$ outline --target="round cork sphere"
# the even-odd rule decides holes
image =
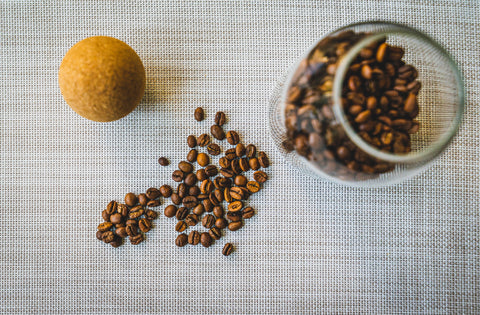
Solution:
[[[106,122],[117,120],[129,114],[139,103],[143,96],[145,88],[145,70],[139,57],[133,49],[122,41],[111,37],[101,36],[93,36],[85,39],[75,44],[65,55],[59,69],[59,83],[61,92],[68,105],[78,114],[93,121]]]

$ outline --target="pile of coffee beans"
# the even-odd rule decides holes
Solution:
[[[332,95],[333,80],[339,61],[351,48],[369,34],[346,31],[324,38],[301,64],[289,88],[286,109],[286,124],[288,140],[283,143],[287,150],[295,150],[301,155],[316,163],[328,174],[346,178],[368,178],[359,173],[374,175],[393,170],[394,165],[377,159],[360,150],[350,139],[343,128],[334,117]],[[410,135],[418,132],[420,125],[416,118],[419,112],[417,98],[421,85],[417,79],[418,73],[416,69],[402,60],[404,53],[402,48],[387,44],[386,37],[362,49],[351,64],[345,76],[341,99],[344,112],[350,125],[363,140],[372,146],[383,151],[398,154],[404,154],[411,151]]]

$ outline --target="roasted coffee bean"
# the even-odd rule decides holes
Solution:
[[[99,240],[104,240],[102,238],[103,232],[101,231],[97,231],[96,234],[96,238]]]
[[[159,191],[163,197],[167,198],[171,196],[173,191],[171,187],[171,186],[164,184],[166,185],[162,185],[159,189]]]
[[[202,200],[203,201],[204,199],[208,199],[208,194],[204,194],[200,193],[197,197],[198,200]]]
[[[168,166],[170,164],[167,158],[163,157],[161,157],[158,159],[158,163],[162,166]]]
[[[159,190],[156,188],[152,187],[148,189],[147,188],[146,194],[147,198],[151,200],[157,199],[161,194]]]
[[[215,143],[210,143],[207,147],[207,149],[208,153],[214,156],[216,156],[220,154],[221,153],[221,149],[219,145]]]
[[[226,219],[222,217],[218,218],[217,218],[215,222],[215,226],[220,229],[223,229],[227,227],[228,225],[228,223]]]
[[[230,169],[225,168],[221,168],[223,169],[220,169],[220,173],[225,177],[227,178],[231,178],[235,176],[235,172]]]
[[[126,217],[128,216],[129,210],[127,206],[123,204],[118,204],[117,207],[117,213],[121,214],[122,217]]]
[[[243,222],[241,221],[238,221],[234,222],[230,222],[228,225],[228,229],[231,231],[236,231],[240,229],[243,225]]]
[[[223,112],[220,111],[216,113],[215,118],[215,124],[221,126],[225,124],[226,120],[226,116],[224,112]]]
[[[232,148],[225,151],[225,156],[228,160],[232,160],[236,158],[236,153],[234,148]]]
[[[115,233],[117,235],[120,237],[124,238],[128,236],[126,230],[126,228],[124,227],[118,227],[120,228],[116,228]]]
[[[239,187],[232,187],[230,190],[230,195],[233,199],[240,200],[245,199],[245,194],[243,190]]]
[[[254,193],[258,192],[260,189],[260,184],[258,182],[254,181],[250,181],[248,182],[247,182],[246,186],[249,191],[249,192]]]
[[[232,222],[237,222],[242,220],[241,213],[240,211],[236,212],[227,212],[226,217],[226,219],[230,220]]]
[[[217,240],[221,239],[222,233],[219,228],[215,227],[212,227],[208,232],[212,239]]]
[[[191,163],[195,162],[197,158],[198,152],[196,149],[191,149],[193,150],[190,150],[186,157],[187,161],[191,162]]]
[[[203,147],[207,146],[210,142],[210,136],[207,134],[203,134],[199,136],[197,140],[197,144],[202,147]]]
[[[143,206],[146,206],[149,200],[145,193],[142,193],[138,195],[138,203]]]
[[[161,204],[160,200],[150,200],[147,204],[148,207],[156,207],[160,205]]]
[[[129,212],[129,216],[127,216],[131,219],[135,219],[138,218],[144,214],[144,210],[142,206],[134,206],[136,207],[131,208]]]
[[[249,165],[252,170],[257,170],[261,167],[260,166],[259,162],[257,158],[250,158],[249,161]]]
[[[234,184],[238,186],[244,186],[246,185],[248,181],[246,177],[242,175],[237,175],[234,180]]]
[[[213,177],[217,175],[218,173],[218,168],[214,165],[209,165],[205,167],[205,172],[208,177]]]
[[[215,139],[220,140],[220,141],[225,139],[225,135],[226,136],[224,131],[223,128],[218,125],[212,125],[210,131],[212,135]]]
[[[195,120],[200,122],[200,121],[204,120],[204,111],[202,107],[197,107],[194,113],[194,116]]]
[[[177,209],[178,208],[174,205],[170,205],[166,207],[164,211],[164,215],[169,218],[170,218],[176,215]]]
[[[211,201],[212,205],[216,206],[216,205],[220,204],[223,200],[223,194],[220,195],[222,195],[222,199],[220,200],[216,197],[218,197],[217,191],[220,192],[220,190],[217,190],[217,189],[213,191],[209,194],[209,200]]]
[[[184,198],[188,195],[188,188],[186,184],[185,183],[181,183],[177,188],[177,193],[179,197],[183,199]]]
[[[232,212],[237,212],[243,209],[243,203],[239,200],[238,200],[229,204],[228,207],[229,212],[234,213]]]
[[[200,190],[198,186],[194,185],[190,187],[188,191],[188,194],[192,196],[196,196],[198,200],[198,195],[200,194]]]
[[[256,156],[256,149],[255,145],[251,144],[250,144],[246,146],[246,155],[248,158],[252,158]]]
[[[109,203],[106,208],[106,213],[110,215],[116,212],[117,210],[117,203],[116,201],[113,201],[109,202]]]
[[[227,141],[232,145],[237,145],[239,143],[240,139],[240,138],[237,132],[235,131],[228,131],[226,135]]]
[[[178,232],[182,232],[186,230],[187,228],[187,224],[183,221],[178,221],[175,227],[175,230]]]
[[[190,212],[188,208],[184,207],[180,207],[176,212],[176,216],[177,220],[184,220],[189,213]]]
[[[193,170],[193,165],[190,163],[185,161],[181,161],[180,163],[179,161],[178,167],[183,173],[187,174],[192,172]]]
[[[199,153],[197,157],[197,162],[200,166],[204,167],[208,165],[210,163],[210,159],[208,155],[204,153]]]
[[[385,59],[387,52],[388,45],[386,43],[382,43],[378,48],[376,54],[376,58],[377,62],[382,63]]]
[[[224,210],[222,206],[220,205],[218,205],[213,208],[213,213],[217,218],[225,216],[224,215]]]
[[[144,235],[142,234],[138,234],[134,236],[130,236],[130,243],[133,245],[137,245],[144,241]]]
[[[172,174],[172,179],[176,182],[181,182],[183,180],[185,175],[184,174],[181,170],[175,170]]]
[[[264,168],[268,168],[270,164],[268,157],[265,152],[262,151],[258,153],[258,160],[260,165]]]
[[[178,235],[175,241],[176,246],[180,247],[184,247],[187,243],[188,242],[188,238],[186,234],[184,233]]]
[[[249,197],[251,193],[250,192],[246,187],[242,186],[238,186],[237,188],[241,190],[243,193],[243,200],[247,200]]]
[[[220,189],[222,188],[231,187],[232,183],[232,182],[230,178],[218,177],[216,177],[214,183],[218,183],[218,187],[216,187]]]
[[[202,201],[203,207],[204,205],[204,210],[207,212],[212,212],[213,209],[213,205],[209,199],[207,198]]]
[[[197,245],[200,241],[200,233],[197,231],[192,231],[188,236],[188,243],[192,245]]]
[[[127,206],[131,207],[135,206],[138,202],[138,198],[137,197],[134,193],[130,192],[126,194],[124,199],[125,203]]]
[[[254,216],[255,214],[255,210],[251,207],[247,207],[243,209],[242,214],[242,218],[244,219],[248,219]]]
[[[247,158],[240,158],[239,161],[239,165],[240,169],[244,172],[246,172],[250,170],[250,166],[248,162]]]
[[[150,220],[153,220],[157,218],[158,217],[158,213],[156,211],[152,210],[151,210],[150,209],[145,212],[145,217]]]
[[[118,223],[120,224],[115,224],[115,228],[125,227],[125,224],[123,223]]]
[[[198,171],[197,169],[196,175],[197,179],[199,182],[203,182],[204,180],[208,178],[208,175],[207,177],[205,169],[199,169]]]
[[[193,135],[189,135],[187,138],[187,145],[191,148],[193,148],[197,146],[197,140],[195,136]]]
[[[129,237],[133,237],[137,235],[138,234],[138,230],[136,225],[130,224],[128,224],[125,228],[126,232]]]
[[[138,222],[137,220],[133,219],[127,219],[125,223],[127,225],[125,226],[131,225],[136,226]]]
[[[224,190],[224,200],[228,202],[228,203],[232,202],[232,196],[230,194],[230,188],[228,187],[227,186]]]
[[[121,214],[119,213],[115,213],[110,216],[110,222],[113,224],[118,224],[122,222],[123,220],[123,218]]]
[[[206,228],[210,229],[214,224],[215,222],[215,217],[213,215],[209,214],[205,215],[202,220],[202,225]]]
[[[223,157],[219,159],[219,164],[221,168],[229,168],[230,166],[230,161],[227,157]]]
[[[230,243],[226,243],[222,251],[222,253],[224,256],[228,256],[232,253],[234,249],[232,244]]]
[[[151,221],[145,218],[143,218],[138,221],[138,226],[141,231],[145,233],[151,230],[152,226],[152,225]]]
[[[197,183],[197,179],[195,174],[191,173],[190,173],[188,174],[187,174],[184,180],[184,183],[188,186],[192,186],[196,184]]]
[[[268,176],[265,172],[261,171],[256,171],[253,175],[255,181],[256,181],[261,184],[262,183],[266,182],[268,180]]]
[[[235,150],[236,156],[240,158],[241,157],[245,155],[246,149],[243,143],[238,143],[236,146]]]
[[[210,179],[206,179],[201,183],[200,190],[203,194],[208,194],[213,191],[214,187],[212,181]]]
[[[103,217],[104,221],[109,222],[110,220],[110,216],[107,212],[107,210],[103,210],[102,213],[102,219]]]
[[[99,231],[104,232],[110,230],[113,226],[114,225],[110,222],[102,222],[104,223],[100,223],[97,228]]]
[[[109,243],[111,242],[115,239],[115,235],[114,232],[110,231],[106,231],[105,232],[104,231],[102,235],[102,239],[105,243]]]
[[[189,214],[185,219],[185,223],[189,226],[195,226],[198,222],[198,216],[195,214]]]
[[[212,238],[211,237],[208,233],[204,232],[205,233],[201,233],[200,239],[201,245],[207,248],[211,246],[213,242]]]
[[[242,173],[242,169],[241,169],[239,164],[239,160],[235,159],[236,160],[232,160],[231,163],[230,169],[232,170],[235,175],[237,175]]]
[[[182,202],[182,198],[176,193],[172,193],[171,197],[171,201],[176,205],[180,205]]]
[[[184,206],[188,208],[192,208],[196,206],[198,203],[198,201],[196,197],[194,196],[188,196],[184,198],[183,199],[182,201]]]
[[[204,203],[201,203],[199,204],[193,208],[192,212],[198,216],[201,216],[205,211],[203,204]]]

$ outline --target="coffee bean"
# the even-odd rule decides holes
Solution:
[[[205,169],[199,169],[198,171],[197,169],[196,176],[198,181],[202,182],[206,179],[208,179],[208,175],[207,177]]]
[[[187,228],[187,224],[183,221],[178,221],[175,227],[175,230],[178,232],[182,232],[186,230]]]
[[[248,182],[247,182],[246,186],[249,191],[249,192],[254,193],[258,192],[260,189],[260,184],[258,182],[254,181],[250,181]]]
[[[109,222],[110,220],[110,216],[107,212],[107,210],[103,210],[102,213],[102,219],[103,217],[104,221]]]
[[[255,181],[256,181],[261,184],[262,183],[266,182],[268,180],[268,176],[265,172],[261,171],[256,171],[253,175]]]
[[[124,200],[126,205],[132,207],[136,205],[138,201],[137,196],[133,193],[130,192],[126,194]]]
[[[171,197],[171,201],[176,205],[180,205],[182,202],[182,198],[176,193],[172,193]]]
[[[222,193],[222,198],[220,201],[217,197],[217,196],[216,192],[220,190],[216,190],[212,191],[209,195],[209,199],[211,202],[213,206],[215,206],[219,204],[223,201],[223,195]]]
[[[112,247],[117,248],[122,245],[123,241],[124,240],[120,237],[115,237],[113,241],[109,243]]]
[[[226,217],[226,219],[230,220],[232,222],[237,222],[242,220],[241,213],[240,211],[236,212],[227,212]]]
[[[127,225],[125,226],[131,225],[136,226],[137,224],[137,220],[133,219],[127,219],[125,223]]]
[[[259,162],[257,158],[250,158],[249,161],[249,165],[252,170],[257,170],[261,167],[260,166]]]
[[[106,243],[108,243],[112,242],[115,238],[115,234],[111,231],[107,231],[103,232],[102,236],[102,240]]]
[[[226,116],[224,112],[223,112],[220,111],[216,113],[215,118],[215,124],[221,126],[225,124],[226,120]]]
[[[204,200],[203,199],[202,203],[204,207],[204,210],[207,212],[212,212],[213,209],[213,205],[209,199],[208,198]]]
[[[219,145],[215,143],[210,143],[207,147],[207,149],[208,153],[214,156],[216,156],[220,154],[221,153],[221,149]]]
[[[244,199],[245,198],[245,194],[243,190],[238,187],[232,187],[230,190],[230,195],[233,199],[240,200]]]
[[[231,231],[236,231],[240,229],[243,225],[243,222],[241,221],[238,221],[234,222],[230,222],[228,225],[228,229]]]
[[[204,120],[204,111],[202,107],[197,107],[194,113],[194,117],[196,121],[200,121]]]
[[[157,199],[161,194],[159,190],[156,188],[152,187],[148,189],[147,189],[146,193],[146,197],[151,200]]]
[[[204,199],[208,199],[208,194],[204,194],[200,193],[197,197],[198,200],[202,200],[203,201]]]
[[[129,212],[129,218],[131,219],[135,219],[143,215],[144,214],[144,210],[142,206],[136,206],[132,208],[131,208]]]
[[[214,165],[209,165],[205,167],[205,172],[207,176],[212,177],[216,176],[218,173],[218,168]]]
[[[190,212],[188,208],[184,207],[180,207],[176,212],[176,216],[177,220],[184,220],[189,213]]]
[[[229,161],[230,159],[230,161],[235,159],[236,157],[236,152],[234,148],[232,148],[225,151],[225,156]]]
[[[242,175],[237,175],[234,180],[234,184],[238,186],[244,186],[246,185],[248,181],[246,177]]]
[[[210,163],[210,159],[208,155],[204,153],[199,153],[197,157],[197,162],[200,166],[204,167],[208,165]]]
[[[246,151],[246,156],[249,158],[254,158],[256,154],[256,149],[255,145],[251,144],[249,144],[248,146],[247,144]]]
[[[160,157],[158,160],[158,163],[162,166],[168,166],[169,164],[169,163],[168,159],[164,157]]]
[[[229,189],[228,187],[224,189],[224,200],[228,202],[228,203],[232,202],[232,196],[230,194],[230,187]]]
[[[222,251],[222,253],[224,256],[228,256],[232,253],[234,249],[232,244],[230,243],[226,243]]]
[[[204,232],[205,233],[201,233],[200,240],[201,245],[207,248],[211,246],[213,242],[212,238],[211,237],[208,233]]]
[[[118,204],[117,207],[117,213],[121,214],[122,217],[127,217],[128,215],[129,210],[127,206],[123,204]]]
[[[198,201],[196,197],[194,196],[188,196],[184,198],[183,199],[183,205],[188,208],[192,208],[196,206],[198,203]]]
[[[227,141],[232,145],[237,145],[239,143],[240,139],[238,133],[235,131],[228,131],[226,135]]]
[[[103,232],[101,231],[97,231],[96,234],[96,238],[99,240],[104,240],[102,238]]]
[[[171,196],[173,191],[172,190],[171,186],[164,184],[166,185],[162,185],[159,189],[160,194],[164,197],[167,198]]]
[[[158,217],[158,213],[156,211],[152,210],[151,210],[150,209],[145,212],[145,217],[150,220],[153,220],[157,218]]]
[[[240,167],[239,162],[240,161],[236,159],[231,161],[230,169],[232,170],[235,175],[241,174],[242,170]]]
[[[250,166],[248,161],[247,158],[240,158],[238,163],[241,170],[245,172],[249,171],[250,170]]]
[[[208,194],[213,191],[214,187],[212,181],[210,179],[206,179],[201,183],[200,190],[203,194]]]
[[[195,136],[193,135],[189,135],[187,138],[187,145],[191,148],[193,148],[197,146],[197,140]]]
[[[227,227],[228,225],[228,223],[226,219],[222,217],[218,218],[217,218],[215,222],[215,226],[220,229],[223,229]]]
[[[181,161],[180,163],[179,161],[178,168],[185,174],[191,173],[193,170],[193,165],[188,162],[184,161]]]
[[[128,236],[126,230],[126,228],[124,227],[118,227],[120,228],[116,228],[115,233],[117,235],[120,237],[124,238]]]
[[[236,156],[240,158],[241,157],[245,155],[246,149],[244,145],[245,144],[240,143],[239,142],[236,146],[235,150]]]
[[[197,158],[198,152],[196,149],[191,149],[193,150],[190,150],[186,157],[187,161],[191,162],[191,163],[195,162]]]
[[[181,183],[177,188],[177,193],[179,197],[183,199],[184,198],[188,195],[188,188],[186,184],[185,183]]]
[[[185,246],[187,244],[188,240],[188,238],[186,234],[184,233],[178,235],[175,241],[176,246],[181,247]]]
[[[189,214],[185,219],[185,223],[189,226],[195,226],[198,222],[198,216],[195,214]]]
[[[214,181],[215,187],[218,189],[226,188],[227,187],[231,187],[232,183],[231,179],[229,178],[220,177],[216,177]]]
[[[213,137],[220,141],[225,139],[225,133],[223,129],[223,128],[218,125],[212,125],[210,131]]]
[[[148,207],[153,207],[151,208],[159,206],[161,204],[160,200],[150,200],[147,204]]]
[[[229,204],[228,207],[229,212],[237,212],[243,209],[243,203],[241,201],[237,200]]]
[[[138,230],[136,225],[130,224],[128,224],[125,228],[126,232],[129,237],[133,237],[137,235],[138,234]]]
[[[192,231],[188,236],[188,243],[192,245],[197,245],[200,241],[200,233],[197,231]]]
[[[205,211],[204,207],[202,203],[199,204],[193,208],[192,212],[198,216],[201,216]]]
[[[219,240],[221,238],[222,234],[220,230],[216,227],[212,227],[209,231],[210,232],[208,232],[212,239],[217,240]]]
[[[130,243],[133,245],[137,245],[144,241],[144,235],[142,234],[138,234],[134,236],[132,236],[134,237],[130,236]]]
[[[219,159],[219,164],[221,168],[229,168],[230,166],[230,160],[225,157],[223,157]]]
[[[121,223],[123,219],[121,214],[119,213],[115,213],[110,216],[110,222],[113,224],[117,224]]]
[[[190,173],[188,174],[187,174],[184,180],[184,183],[189,186],[192,186],[196,184],[197,182],[197,178],[195,174],[191,173]]]
[[[258,160],[260,165],[264,168],[268,168],[270,164],[268,157],[265,152],[262,151],[258,153]]]
[[[376,54],[376,58],[377,62],[382,63],[385,59],[387,53],[387,49],[388,45],[386,43],[382,43],[378,48]]]
[[[371,111],[369,110],[365,110],[358,114],[355,119],[355,122],[361,124],[359,123],[364,123],[370,119],[371,115]]]
[[[224,177],[228,178],[231,178],[235,176],[235,172],[230,169],[226,168],[222,168],[221,170],[220,168],[220,172]]]
[[[197,144],[202,147],[203,147],[207,146],[210,142],[210,136],[207,134],[203,134],[199,136],[197,140]]]
[[[242,218],[244,219],[248,219],[254,216],[255,214],[255,210],[251,207],[247,207],[243,209],[242,214]]]
[[[208,214],[202,218],[202,224],[204,227],[209,229],[210,228],[214,225],[215,221],[215,217],[213,215],[209,214]]]
[[[109,203],[106,208],[106,213],[110,215],[116,212],[117,210],[117,203],[116,201],[113,201],[109,202]]]
[[[110,222],[104,222],[99,224],[97,229],[102,232],[104,232],[110,230],[113,226],[114,225]]]
[[[184,174],[181,170],[175,170],[172,174],[172,179],[176,182],[181,182],[183,180],[185,175]]]
[[[138,226],[141,231],[145,233],[151,230],[152,226],[152,225],[151,221],[145,218],[143,218],[138,221]]]
[[[196,196],[198,200],[198,195],[200,194],[200,190],[198,186],[194,185],[189,188],[188,194],[192,196]]]
[[[138,203],[143,206],[146,206],[149,200],[145,193],[142,193],[138,195]]]

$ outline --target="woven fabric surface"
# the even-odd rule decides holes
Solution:
[[[1,1],[0,6],[0,211],[0,313],[71,314],[139,314],[143,313],[212,314],[416,313],[480,313],[479,214],[480,134],[480,5],[478,1],[335,1]],[[306,48],[330,31],[344,25],[365,20],[393,20],[417,28],[441,43],[459,64],[465,80],[466,104],[463,124],[449,149],[426,172],[401,184],[379,189],[349,188],[304,176],[284,161],[269,137],[267,107],[275,83]],[[238,130],[245,143],[252,143],[269,154],[272,166],[266,171],[270,177],[263,190],[249,200],[258,212],[241,231],[229,232],[208,250],[200,246],[175,247],[174,219],[160,217],[142,245],[113,248],[95,239],[96,226],[102,221],[100,214],[110,200],[122,200],[126,192],[140,193],[164,183],[173,184],[171,173],[188,151],[186,136],[207,132],[217,110],[224,110],[229,119],[226,129]],[[127,42],[143,60],[147,76],[146,94],[137,109],[124,119],[107,124],[87,121],[73,112],[62,99],[56,75],[63,56],[75,42],[92,35],[109,35]],[[198,105],[206,109],[206,121],[197,124],[192,113]],[[220,255],[225,242],[235,243],[236,251],[229,258]],[[157,164],[157,157],[166,155],[173,163],[164,169]]]

